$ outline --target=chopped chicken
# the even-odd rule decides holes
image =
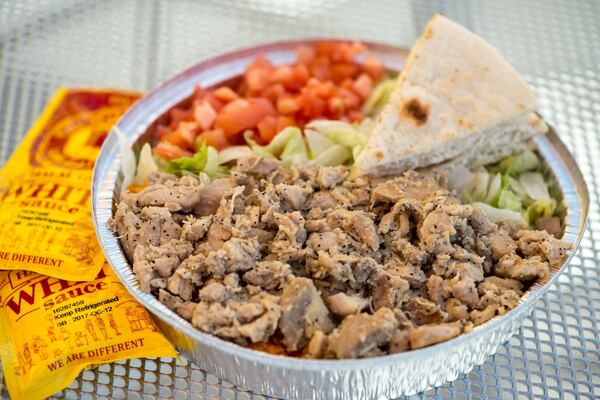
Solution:
[[[516,307],[525,291],[537,282],[543,282],[565,261],[570,245],[552,236],[557,230],[555,220],[543,221],[544,231],[521,230],[510,224],[495,225],[477,208],[463,204],[436,179],[409,172],[393,179],[351,178],[347,167],[286,167],[277,161],[251,157],[240,161],[230,176],[204,185],[191,175],[180,178],[167,174],[152,174],[149,186],[137,193],[125,192],[110,223],[131,263],[141,288],[202,331],[240,344],[282,342],[288,352],[299,352],[310,358],[361,358],[416,349],[448,340]]]
[[[371,315],[363,313],[346,317],[335,331],[330,334],[328,338],[328,350],[338,358],[360,358],[369,356],[372,354],[378,354],[378,348],[387,345],[391,339],[397,326],[397,322],[393,312],[387,308],[381,308]]]
[[[341,292],[336,294],[329,296],[326,301],[330,311],[334,314],[338,316],[343,318],[347,316],[352,314],[356,314],[360,312],[369,305],[369,300],[359,296],[350,296]]]

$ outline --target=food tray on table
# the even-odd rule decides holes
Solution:
[[[141,290],[116,236],[107,226],[119,201],[118,194],[122,185],[119,150],[116,134],[107,138],[96,163],[92,186],[93,217],[99,241],[110,264],[131,293],[151,311],[162,330],[184,355],[189,356],[201,366],[242,386],[258,392],[286,398],[350,398],[351,393],[358,393],[367,398],[413,393],[438,385],[479,364],[513,333],[539,297],[549,288],[550,284],[536,285],[525,294],[519,306],[504,316],[497,317],[470,333],[432,347],[393,355],[356,360],[307,360],[274,356],[237,346],[201,332],[157,300],[154,296]],[[197,64],[152,91],[130,108],[117,124],[130,143],[143,139],[151,126],[174,106],[188,98],[196,85],[211,87],[240,75],[257,56],[264,55],[276,65],[293,60],[298,41],[284,41],[250,48],[216,57]],[[551,131],[548,135],[536,138],[535,143],[543,162],[555,177],[566,205],[564,241],[577,245],[583,231],[588,207],[587,189],[574,161],[555,133]],[[366,47],[391,70],[400,70],[407,53],[405,49],[365,42]],[[558,271],[553,271],[551,281],[555,280],[565,266]],[[350,390],[342,382],[354,382]],[[301,43],[316,44],[319,40]]]
[[[596,320],[593,300],[599,298],[594,243],[592,237],[583,240],[581,253],[574,258],[572,266],[535,310],[532,319],[526,319],[521,330],[521,336],[517,336],[484,366],[460,380],[429,393],[447,397],[515,395],[519,393],[524,395],[573,396],[577,393],[591,397],[597,388],[594,371],[598,372]],[[64,392],[67,397],[79,397],[80,392],[121,398],[137,392],[164,397],[196,395],[200,397],[246,398],[247,393],[239,392],[211,377],[200,373],[194,375],[195,368],[178,366],[166,360],[135,360],[101,367],[97,370],[84,373],[72,387]],[[597,84],[596,75],[575,71],[572,76],[556,74],[534,76],[530,79],[544,101],[543,113],[552,122],[557,123],[557,130],[575,155],[589,182],[593,182],[593,162],[590,158],[598,146],[591,114],[586,113],[584,101],[583,121],[572,118],[575,111],[561,108],[562,95],[560,82],[568,93],[593,102],[593,94],[587,91],[583,82]],[[16,100],[9,96],[2,109],[4,119],[9,110],[13,113],[4,121],[14,123],[17,131],[28,122],[21,111],[26,103],[21,96]],[[457,6],[448,10],[471,21],[478,16],[485,16],[485,9]],[[5,83],[10,91],[38,102],[38,109],[46,98],[38,92],[31,93],[15,84]],[[561,14],[556,5],[542,12]],[[594,228],[594,193],[592,193],[592,232]],[[422,10],[422,18],[427,18],[432,9]],[[484,31],[496,32],[490,28],[480,27]],[[2,148],[4,155],[12,148]],[[3,132],[8,138],[8,130]]]

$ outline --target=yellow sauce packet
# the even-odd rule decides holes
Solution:
[[[174,348],[164,337],[151,319],[148,313],[127,291],[108,265],[104,264],[94,280],[81,282],[67,281],[42,275],[31,271],[0,271],[0,356],[7,386],[13,399],[40,399],[52,395],[70,384],[81,370],[100,364],[128,358],[149,357],[177,357]]]
[[[13,399],[38,399],[51,395],[69,385],[82,369],[99,364],[128,358],[162,356],[177,357],[175,350],[158,329],[145,309],[134,300],[107,264],[96,240],[90,214],[90,187],[93,164],[105,137],[122,113],[140,96],[136,93],[108,90],[59,89],[43,113],[0,173],[0,271],[0,323],[0,358],[7,386]]]
[[[92,169],[104,139],[114,124],[126,109],[138,98],[139,94],[126,91],[70,89],[63,88],[58,90],[45,110],[0,172],[0,269],[27,270],[67,280],[89,280],[94,278],[104,263],[104,257],[96,239],[90,215],[90,189]]]

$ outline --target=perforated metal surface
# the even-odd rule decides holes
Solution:
[[[440,11],[491,41],[526,77],[539,95],[543,115],[553,124],[577,160],[589,186],[591,198],[589,228],[569,269],[536,307],[519,332],[483,366],[453,382],[415,397],[432,398],[600,398],[600,211],[597,204],[600,191],[600,27],[597,23],[600,12],[600,2],[594,1],[451,1],[409,1],[297,0],[208,1],[204,2],[155,0],[119,1],[0,0],[0,163],[6,160],[58,85],[113,86],[145,90],[187,66],[210,55],[265,41],[316,36],[335,36],[378,41],[409,46],[433,12]],[[147,359],[119,362],[82,373],[58,398],[187,398],[238,399],[264,398],[235,388],[185,362],[181,364],[171,359]],[[0,377],[0,398],[9,397]]]

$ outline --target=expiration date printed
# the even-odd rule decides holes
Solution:
[[[73,316],[72,319],[73,322],[77,322],[92,317],[96,317],[105,313],[109,313],[114,309],[110,306],[108,306],[102,309],[97,309],[93,311],[80,314]]]
[[[108,306],[102,309],[92,310],[94,311],[73,315],[72,311],[57,315],[55,318],[56,320],[63,319],[55,324],[59,327],[65,326],[68,322],[63,318],[71,316],[71,322],[75,323],[81,321],[91,318],[97,318],[103,314],[112,312],[113,308],[112,306]],[[112,316],[109,316],[109,320],[112,320]]]
[[[32,222],[28,222],[24,224],[24,226],[29,227],[35,227],[42,228],[46,230],[61,231],[63,230],[63,227],[59,226],[55,226],[46,224]]]

